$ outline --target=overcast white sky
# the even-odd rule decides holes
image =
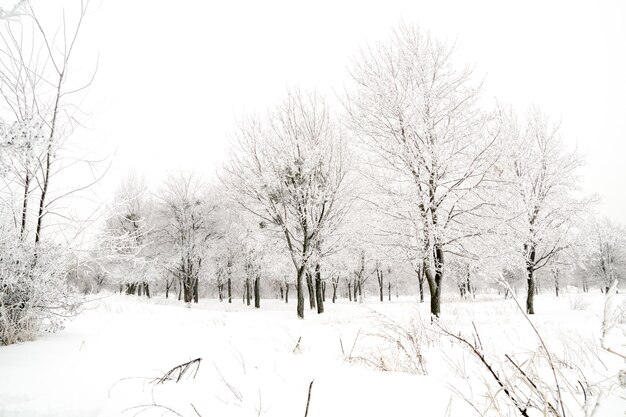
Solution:
[[[105,199],[125,172],[133,168],[156,183],[168,172],[181,168],[212,174],[224,158],[227,134],[244,111],[262,110],[281,99],[286,87],[295,84],[333,94],[333,89],[341,90],[350,60],[368,41],[384,40],[398,22],[417,23],[441,38],[458,39],[460,64],[477,64],[476,74],[486,75],[485,94],[522,110],[532,102],[562,122],[567,139],[577,145],[588,161],[583,173],[585,189],[599,194],[603,200],[601,211],[626,224],[626,2],[619,0],[587,1],[537,1],[509,2],[500,0],[462,1],[317,1],[313,2],[236,0],[222,1],[94,0],[81,42],[85,52],[78,66],[89,67],[98,51],[101,58],[97,78],[85,105],[92,115],[91,123],[102,149],[118,149],[112,171],[102,185],[100,196]],[[46,0],[46,8],[58,1]]]

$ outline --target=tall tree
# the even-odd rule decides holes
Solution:
[[[378,156],[385,168],[396,172],[396,180],[410,184],[410,201],[415,202],[423,250],[421,262],[430,291],[431,313],[439,317],[442,284],[445,270],[445,253],[465,238],[480,233],[479,228],[473,226],[472,218],[488,206],[488,202],[480,197],[480,192],[486,184],[485,180],[495,161],[495,142],[498,133],[491,128],[490,117],[478,108],[480,85],[472,84],[472,71],[467,68],[458,69],[453,60],[453,48],[413,26],[402,25],[394,32],[390,41],[367,48],[356,62],[351,72],[354,83],[346,103],[351,128]]]
[[[41,18],[29,1],[21,1],[6,9],[0,8],[0,39],[2,46],[0,62],[0,117],[3,121],[3,141],[14,143],[11,159],[11,171],[10,186],[20,188],[20,236],[23,240],[28,236],[32,221],[35,244],[41,241],[45,217],[54,213],[59,219],[66,216],[52,209],[55,203],[64,198],[87,188],[102,177],[90,162],[70,157],[70,138],[76,126],[80,124],[80,111],[77,104],[81,92],[91,85],[95,73],[79,85],[70,70],[78,49],[78,40],[87,12],[89,1],[81,1],[74,14],[63,14],[60,27],[51,29],[49,20]],[[79,162],[88,164],[94,177],[75,188],[52,186],[55,177],[62,171]],[[29,204],[34,198],[36,206]],[[56,36],[60,32],[64,36]]]
[[[182,287],[184,302],[198,302],[198,290],[199,282],[203,269],[203,261],[208,240],[214,236],[215,232],[211,217],[214,206],[205,200],[206,190],[202,181],[192,174],[180,174],[176,176],[170,176],[166,181],[160,195],[161,200],[159,226],[162,235],[160,240],[166,245],[168,254],[173,260],[173,273],[177,276]]]
[[[582,164],[580,156],[573,150],[568,150],[559,130],[559,125],[552,122],[536,108],[530,108],[521,124],[512,113],[507,114],[508,122],[507,147],[508,153],[502,175],[508,183],[509,188],[503,188],[504,204],[508,208],[511,220],[506,235],[514,239],[525,264],[527,285],[526,312],[534,315],[534,296],[536,292],[536,272],[550,263],[560,253],[570,246],[569,235],[574,220],[586,202],[574,198],[574,194],[577,190],[577,170]]]
[[[32,339],[41,330],[54,331],[61,327],[59,318],[71,316],[76,305],[71,299],[72,293],[66,273],[76,267],[75,261],[79,258],[71,254],[74,238],[67,232],[64,244],[47,242],[42,237],[44,216],[51,214],[52,205],[61,198],[85,188],[84,185],[66,192],[51,186],[53,176],[68,166],[62,162],[70,135],[76,123],[76,95],[90,85],[91,79],[81,85],[75,84],[69,70],[77,49],[77,42],[89,2],[81,2],[74,16],[69,13],[55,23],[60,26],[51,31],[28,1],[13,1],[11,7],[0,7],[0,176],[3,182],[0,192],[0,268],[0,344]],[[74,218],[66,226],[77,227]]]
[[[303,281],[319,242],[327,237],[341,220],[346,207],[340,197],[346,171],[345,158],[340,130],[324,99],[316,93],[304,94],[297,89],[289,92],[284,102],[271,111],[265,119],[251,118],[244,122],[234,136],[232,157],[226,168],[225,183],[240,206],[257,216],[263,224],[281,234],[296,271],[297,316],[304,318],[304,302]]]
[[[614,280],[626,273],[626,229],[622,226],[613,222],[606,218],[593,218],[583,229],[585,234],[582,238],[584,247],[582,259],[582,265],[586,272],[590,272],[594,278],[599,279],[604,292],[608,291]]]
[[[120,286],[120,293],[122,289],[126,294],[136,294],[150,297],[150,285],[157,277],[146,274],[149,272],[153,273],[152,266],[155,257],[153,241],[154,227],[153,221],[154,213],[154,204],[148,189],[146,180],[131,172],[121,183],[115,195],[115,200],[110,213],[106,221],[104,239],[101,243],[108,246],[110,257],[107,262],[110,271],[116,270],[117,280]]]

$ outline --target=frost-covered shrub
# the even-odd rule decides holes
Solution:
[[[398,372],[404,372],[426,376],[427,372],[424,349],[433,342],[427,337],[425,327],[420,319],[414,319],[406,323],[400,323],[381,314],[374,313],[377,324],[376,331],[367,335],[368,345],[358,356],[350,357],[351,361],[361,361],[381,371]]]
[[[588,309],[589,305],[589,304],[585,299],[580,296],[575,296],[574,298],[570,297],[570,306],[572,310],[583,311]]]
[[[34,245],[11,236],[0,240],[0,344],[5,345],[32,339],[42,332],[60,330],[65,320],[76,312],[76,304],[66,279],[66,258],[61,248],[50,244],[38,244],[36,251]]]

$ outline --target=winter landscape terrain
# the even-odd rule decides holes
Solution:
[[[626,3],[613,0],[506,3],[495,0],[293,2],[289,0],[213,2],[132,0],[0,0],[0,417],[29,416],[265,416],[626,417],[626,206],[624,157],[626,124]]]
[[[428,321],[428,310],[409,297],[402,297],[383,304],[376,300],[361,304],[344,301],[329,305],[326,313],[302,321],[293,316],[290,306],[272,299],[262,311],[249,310],[241,302],[230,304],[206,299],[189,309],[160,298],[137,300],[119,296],[110,296],[85,304],[85,311],[63,331],[26,344],[6,347],[0,351],[0,368],[4,371],[0,384],[0,415],[19,416],[219,415],[224,416],[305,415],[309,386],[313,380],[308,416],[360,415],[443,416],[495,415],[498,406],[506,416],[512,406],[474,354],[443,331],[463,335],[474,344],[473,333],[478,331],[485,356],[509,387],[526,393],[529,389],[505,360],[506,353],[528,373],[543,375],[548,385],[541,392],[552,401],[555,394],[541,342],[513,301],[494,297],[473,301],[452,301],[443,305],[447,311],[438,327]],[[619,387],[617,376],[624,360],[600,348],[604,296],[569,294],[557,299],[548,295],[536,299],[542,313],[531,320],[551,351],[566,402],[566,415],[619,416],[625,411],[624,387]],[[172,367],[202,357],[201,363],[176,380],[159,381]],[[610,347],[624,346],[623,329],[611,337]],[[588,404],[595,414],[584,414],[585,394],[595,399]],[[543,415],[542,410],[535,410],[528,415]]]

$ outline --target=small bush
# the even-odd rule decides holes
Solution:
[[[5,345],[30,340],[43,332],[53,332],[60,329],[67,318],[75,314],[77,305],[72,299],[72,294],[65,278],[66,259],[61,248],[55,245],[40,244],[36,247],[16,238],[5,238],[0,243],[0,344]]]
[[[424,347],[428,342],[423,324],[420,319],[412,319],[408,324],[401,324],[383,315],[376,313],[378,328],[376,332],[367,335],[372,343],[370,347],[359,356],[351,359],[363,362],[381,371],[402,372],[424,375],[428,374],[423,351]]]
[[[584,311],[588,309],[590,304],[586,301],[580,296],[570,297],[570,306],[572,310],[580,311]]]

